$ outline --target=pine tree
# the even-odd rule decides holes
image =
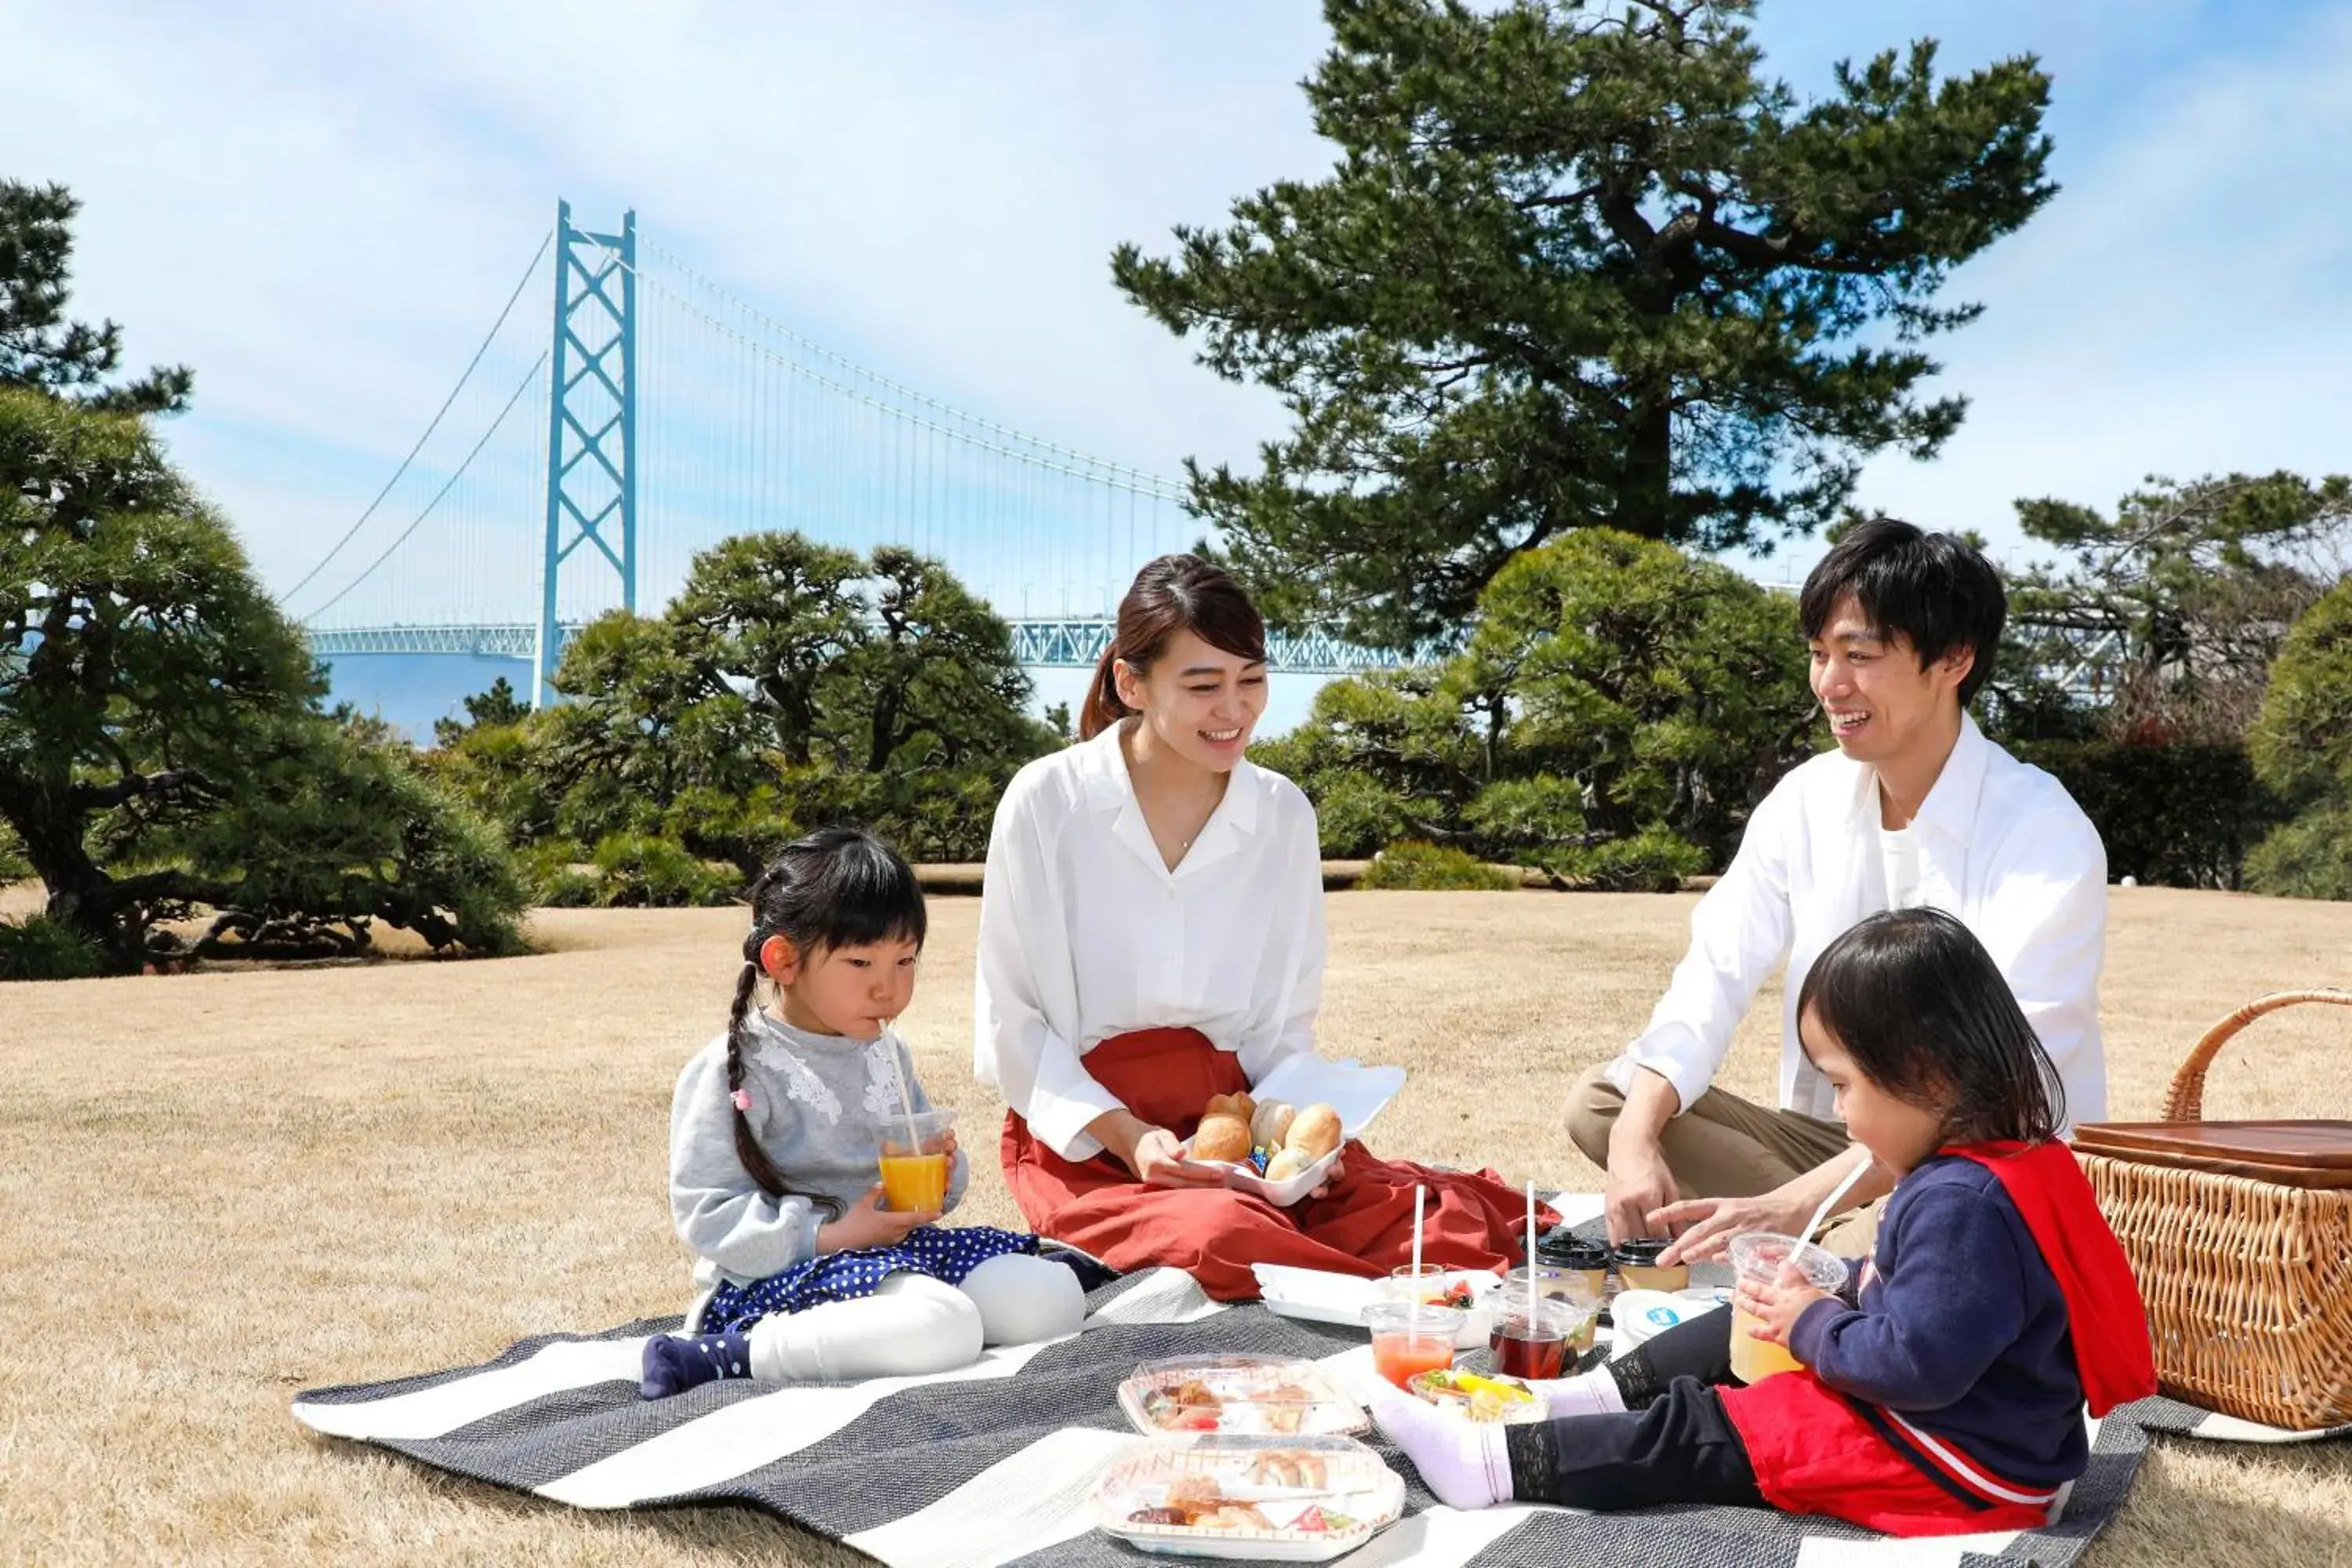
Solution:
[[[1392,647],[1457,638],[1483,588],[1515,554],[1592,524],[1703,550],[1761,546],[1832,518],[1850,497],[1861,458],[1887,447],[1930,457],[1960,424],[1965,400],[1920,395],[1936,366],[1921,340],[1973,320],[1977,307],[1935,302],[1949,270],[2025,222],[2048,198],[2047,78],[2030,57],[1939,79],[1932,40],[1836,70],[1834,93],[1811,103],[1769,75],[1745,26],[1749,0],[1520,1],[1493,11],[1450,0],[1325,0],[1335,45],[1305,86],[1318,131],[1339,149],[1327,178],[1280,183],[1237,201],[1225,228],[1178,227],[1172,259],[1118,249],[1114,281],[1223,376],[1275,389],[1295,421],[1252,476],[1192,466],[1192,504],[1277,617],[1339,614],[1357,638]]]
[[[185,409],[193,385],[193,373],[185,366],[158,367],[138,381],[110,386],[102,383],[121,366],[121,328],[110,320],[94,327],[66,320],[73,240],[70,225],[80,205],[62,185],[37,186],[0,179],[0,384],[52,392],[99,410],[135,414],[176,413]]]

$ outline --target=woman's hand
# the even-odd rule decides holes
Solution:
[[[1167,1188],[1223,1187],[1224,1174],[1219,1170],[1185,1160],[1176,1135],[1165,1129],[1149,1126],[1134,1142],[1127,1163],[1139,1179],[1150,1185]]]
[[[902,1213],[883,1208],[884,1188],[877,1184],[840,1216],[819,1226],[815,1249],[821,1254],[896,1245],[914,1229],[937,1221],[942,1216],[937,1212]]]
[[[1307,1202],[1325,1197],[1332,1191],[1343,1173],[1346,1156],[1343,1149],[1336,1154],[1321,1183],[1307,1194]]]
[[[1800,1316],[1816,1301],[1837,1299],[1829,1292],[1812,1288],[1794,1264],[1786,1264],[1776,1280],[1763,1283],[1743,1279],[1736,1289],[1737,1304],[1757,1321],[1750,1331],[1753,1338],[1787,1348]]]
[[[1099,1142],[1107,1154],[1149,1185],[1174,1188],[1223,1186],[1223,1178],[1222,1171],[1187,1161],[1181,1152],[1180,1142],[1172,1132],[1141,1120],[1124,1109],[1104,1113],[1087,1125],[1086,1131]]]
[[[938,1142],[938,1148],[932,1152],[942,1154],[951,1161],[959,1152],[959,1146],[955,1131],[950,1128],[944,1132]]]

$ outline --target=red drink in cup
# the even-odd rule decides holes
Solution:
[[[1522,1379],[1553,1380],[1564,1374],[1573,1337],[1592,1314],[1592,1308],[1538,1297],[1532,1304],[1523,1300],[1500,1303],[1489,1343],[1496,1373]]]

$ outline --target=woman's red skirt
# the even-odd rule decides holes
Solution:
[[[1023,1117],[1008,1112],[1001,1143],[1002,1163],[1015,1202],[1037,1234],[1083,1249],[1121,1272],[1164,1265],[1189,1270],[1214,1300],[1249,1300],[1260,1294],[1250,1266],[1270,1263],[1377,1278],[1411,1260],[1414,1187],[1426,1187],[1423,1258],[1454,1269],[1510,1268],[1524,1256],[1525,1199],[1488,1170],[1473,1174],[1374,1159],[1360,1143],[1348,1144],[1330,1191],[1286,1209],[1225,1188],[1176,1189],[1147,1186],[1106,1153],[1081,1163],[1068,1162],[1033,1138]],[[1235,1055],[1218,1049],[1196,1029],[1167,1028],[1132,1032],[1104,1042],[1084,1058],[1087,1072],[1139,1118],[1189,1138],[1209,1098],[1249,1089]],[[1557,1215],[1539,1205],[1538,1224],[1556,1224]]]

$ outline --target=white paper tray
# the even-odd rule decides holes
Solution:
[[[1105,1532],[1143,1552],[1162,1555],[1242,1561],[1322,1563],[1355,1551],[1400,1517],[1404,1504],[1404,1483],[1372,1450],[1348,1438],[1259,1438],[1205,1436],[1187,1444],[1160,1441],[1137,1445],[1108,1466],[1095,1490],[1096,1516]],[[1247,1479],[1257,1454],[1311,1450],[1326,1464],[1328,1495],[1314,1498],[1316,1505],[1345,1514],[1355,1522],[1344,1531],[1312,1532],[1290,1529],[1213,1530],[1129,1522],[1138,1508],[1155,1506],[1171,1482],[1187,1476],[1213,1476],[1228,1491],[1261,1493]],[[1260,1508],[1274,1517],[1286,1510],[1277,1492],[1260,1500]]]

